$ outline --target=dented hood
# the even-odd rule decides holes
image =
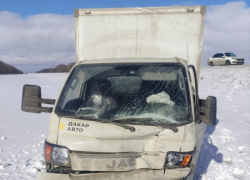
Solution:
[[[193,151],[195,144],[195,127],[194,123],[178,127],[178,132],[174,132],[173,130],[154,126],[134,125],[128,124],[136,128],[135,132],[132,132],[129,130],[113,124],[96,122],[94,121],[81,120],[62,117],[59,124],[57,144],[68,147],[72,151],[90,152],[107,153],[135,152],[139,153],[146,152],[157,152],[180,151]]]

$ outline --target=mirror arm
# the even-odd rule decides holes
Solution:
[[[199,116],[200,120],[206,124],[211,125],[209,121],[206,117],[202,116]]]
[[[32,97],[31,98],[30,96],[29,101],[37,103],[51,104],[54,105],[55,104],[55,100],[53,99],[47,99]]]
[[[41,111],[36,113],[44,112],[51,113],[53,109],[54,108],[42,107],[37,107],[27,106],[23,108],[27,111],[32,110]]]
[[[41,111],[44,112],[51,113],[53,109],[53,108],[44,107],[40,107]]]

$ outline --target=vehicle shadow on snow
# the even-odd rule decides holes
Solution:
[[[208,170],[209,165],[212,160],[218,163],[222,163],[223,161],[223,153],[222,155],[219,151],[218,153],[218,147],[213,144],[213,140],[211,139],[210,135],[212,135],[216,128],[219,122],[218,118],[216,121],[216,126],[208,126],[206,127],[206,131],[204,137],[203,142],[198,160],[196,167],[195,175],[194,176],[194,180],[198,180],[202,179],[202,175],[207,173],[207,168]]]

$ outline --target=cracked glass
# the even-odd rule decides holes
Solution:
[[[56,113],[65,116],[71,116],[84,119],[89,119],[97,121],[125,121],[128,123],[136,123],[140,124],[146,122],[153,126],[154,123],[169,124],[181,124],[189,122],[191,117],[191,113],[186,78],[183,67],[179,65],[153,64],[114,64],[110,65],[91,65],[87,66],[79,65],[73,70],[66,83],[59,98],[56,109]]]

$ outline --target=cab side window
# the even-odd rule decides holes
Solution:
[[[219,57],[219,53],[217,54],[216,54],[212,57],[215,58]]]
[[[225,55],[223,53],[219,53],[218,56],[219,57],[221,57]]]
[[[218,53],[214,55],[213,58],[220,58],[225,55],[222,53]]]

